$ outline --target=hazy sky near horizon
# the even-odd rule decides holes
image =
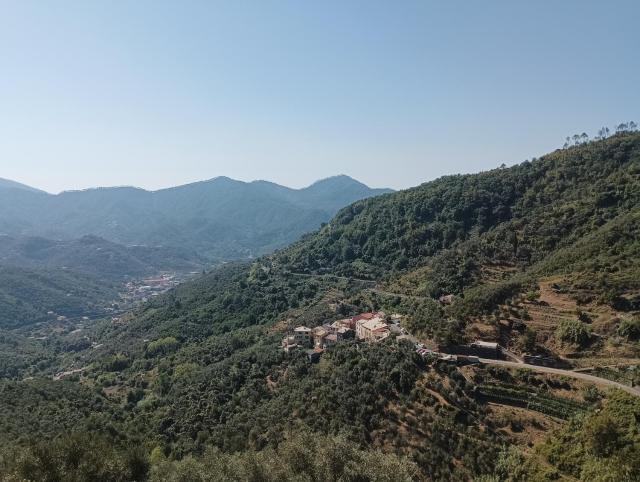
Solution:
[[[241,180],[265,179],[298,188],[324,177],[344,172],[374,187],[404,188],[447,174],[478,171],[535,157],[560,146],[565,136],[584,131],[593,135],[600,126],[640,119],[640,2],[634,1],[410,1],[150,1],[60,1],[0,0],[0,176],[53,192],[98,186],[131,185],[153,189],[224,175]]]

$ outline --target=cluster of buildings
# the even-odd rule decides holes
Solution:
[[[124,300],[132,303],[145,302],[151,298],[165,293],[190,277],[195,275],[192,272],[187,275],[179,275],[176,273],[165,273],[158,276],[139,280],[132,280],[126,283],[125,288],[125,293],[122,295]]]
[[[306,349],[310,360],[314,361],[319,358],[325,349],[342,341],[355,339],[368,342],[376,342],[386,339],[391,333],[394,326],[386,322],[386,315],[382,312],[371,312],[357,315],[351,318],[342,319],[313,328],[299,326],[293,329],[292,333],[285,336],[282,342],[282,348],[287,353],[300,349]],[[393,315],[392,319],[398,320],[400,315]]]

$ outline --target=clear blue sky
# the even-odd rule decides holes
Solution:
[[[620,1],[304,1],[56,1],[0,0],[0,176],[52,191],[101,185],[133,185],[156,188],[224,175],[244,180],[265,179],[296,187],[342,172],[374,186],[406,187],[450,173],[472,172],[521,161],[561,146],[564,136],[628,120],[640,121],[640,1]]]

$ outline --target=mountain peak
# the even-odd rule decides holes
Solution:
[[[318,180],[313,183],[308,187],[311,187],[321,185],[358,185],[368,187],[363,183],[347,175],[343,174],[332,176]]]
[[[353,192],[369,193],[369,195],[374,195],[388,193],[393,191],[392,189],[384,188],[372,188],[365,184],[347,175],[341,174],[322,179],[315,182],[306,188],[302,189],[302,191],[313,192],[341,191],[346,190]]]
[[[215,177],[210,179],[204,182],[211,183],[235,183],[244,182],[242,181],[236,180],[227,176],[217,176]]]

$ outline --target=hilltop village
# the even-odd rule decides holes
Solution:
[[[388,316],[383,312],[369,312],[360,314],[350,318],[345,318],[313,328],[302,326],[295,327],[282,341],[282,347],[286,354],[296,350],[306,350],[310,361],[317,361],[326,349],[340,342],[348,340],[357,340],[365,342],[378,342],[387,338],[393,333],[406,338],[408,333],[400,326],[401,315],[395,314]]]
[[[360,342],[376,343],[388,338],[393,334],[399,339],[406,339],[414,343],[416,353],[424,358],[434,358],[454,365],[481,364],[483,360],[509,360],[519,363],[549,367],[564,368],[567,364],[555,357],[525,354],[520,358],[494,341],[475,340],[467,345],[444,345],[429,341],[420,342],[400,325],[403,315],[397,314],[388,315],[381,311],[362,313],[352,317],[341,319],[312,328],[305,326],[296,326],[283,339],[281,345],[284,352],[288,354],[300,350],[305,350],[310,362],[317,362],[325,350],[343,341],[354,340]],[[440,298],[441,303],[451,302]]]

